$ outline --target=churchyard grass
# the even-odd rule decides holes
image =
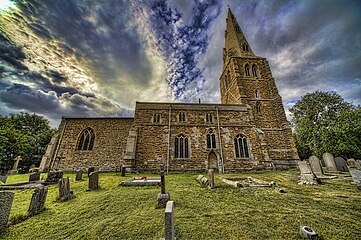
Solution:
[[[330,180],[323,180],[323,185],[297,185],[297,178],[289,174],[297,174],[298,170],[264,171],[235,174],[215,174],[215,189],[202,188],[196,180],[197,174],[174,174],[166,175],[166,192],[170,192],[170,198],[175,201],[175,232],[177,239],[299,239],[299,226],[304,225],[311,226],[324,239],[359,239],[361,230],[361,194],[355,185],[351,185],[351,177],[341,177]],[[75,181],[75,173],[65,173],[63,177],[69,177],[71,188],[74,192],[75,198],[65,202],[57,201],[58,191],[57,185],[50,185],[44,212],[29,218],[25,218],[33,190],[16,191],[10,218],[15,223],[0,234],[0,239],[159,239],[164,236],[164,209],[157,209],[157,195],[160,191],[160,187],[120,187],[119,183],[132,177],[141,176],[158,177],[150,174],[120,176],[120,173],[99,173],[99,190],[87,192],[87,177],[84,173],[82,181]],[[251,177],[268,181],[275,181],[278,187],[284,188],[287,192],[283,194],[268,188],[233,188],[220,180],[219,176],[232,177]],[[9,176],[8,182],[28,181],[28,175]]]

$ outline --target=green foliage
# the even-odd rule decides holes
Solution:
[[[290,110],[293,115],[292,123],[295,130],[294,134],[300,157],[307,158],[313,154],[320,157],[325,152],[329,152],[335,155],[343,155],[347,157],[361,155],[361,110],[360,106],[355,106],[347,102],[339,95],[335,92],[325,92],[318,91],[303,96],[301,100],[296,103]]]
[[[45,152],[47,145],[55,131],[55,130],[50,127],[48,120],[41,116],[35,114],[21,113],[19,114],[13,114],[9,116],[0,116],[0,173],[5,173],[10,170],[15,161],[15,157],[19,155],[22,159],[19,164],[19,168],[22,172],[27,171],[32,164],[38,164],[42,156]]]

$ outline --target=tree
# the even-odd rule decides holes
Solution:
[[[9,116],[0,116],[0,172],[5,173],[10,170],[15,161],[16,156],[20,155],[22,159],[19,164],[19,167],[23,172],[28,170],[32,164],[38,165],[43,154],[45,153],[47,145],[55,131],[56,130],[51,128],[48,120],[41,116],[35,114],[21,113],[19,114],[12,114]]]
[[[293,116],[292,122],[294,129],[294,134],[300,157],[307,158],[312,154],[321,157],[324,152],[329,152],[335,155],[342,155],[347,157],[356,156],[361,156],[361,107],[347,102],[339,95],[335,92],[329,92],[315,91],[317,92],[305,94],[290,110]]]

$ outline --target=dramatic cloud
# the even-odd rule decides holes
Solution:
[[[133,114],[135,101],[170,101],[197,102],[199,97],[203,102],[220,102],[219,79],[222,69],[222,49],[224,45],[224,34],[228,3],[231,8],[256,55],[268,59],[286,110],[306,93],[318,90],[338,92],[348,101],[361,105],[361,30],[359,26],[361,19],[360,9],[361,5],[358,1],[328,1],[324,0],[310,1],[250,1],[192,0],[126,1],[64,0],[54,1],[32,0],[9,0],[0,9],[0,115],[22,111],[39,113],[49,118],[55,127],[63,115],[90,116],[128,116]]]

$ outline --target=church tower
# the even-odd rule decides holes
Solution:
[[[263,133],[268,146],[268,153],[275,167],[290,167],[295,165],[295,160],[299,160],[292,134],[291,129],[286,117],[282,102],[282,98],[279,94],[267,60],[264,58],[256,56],[244,35],[231,10],[228,8],[228,15],[226,21],[225,42],[225,46],[223,50],[223,71],[220,80],[220,84],[221,100],[222,104],[246,104],[252,108],[253,116],[257,130]]]

